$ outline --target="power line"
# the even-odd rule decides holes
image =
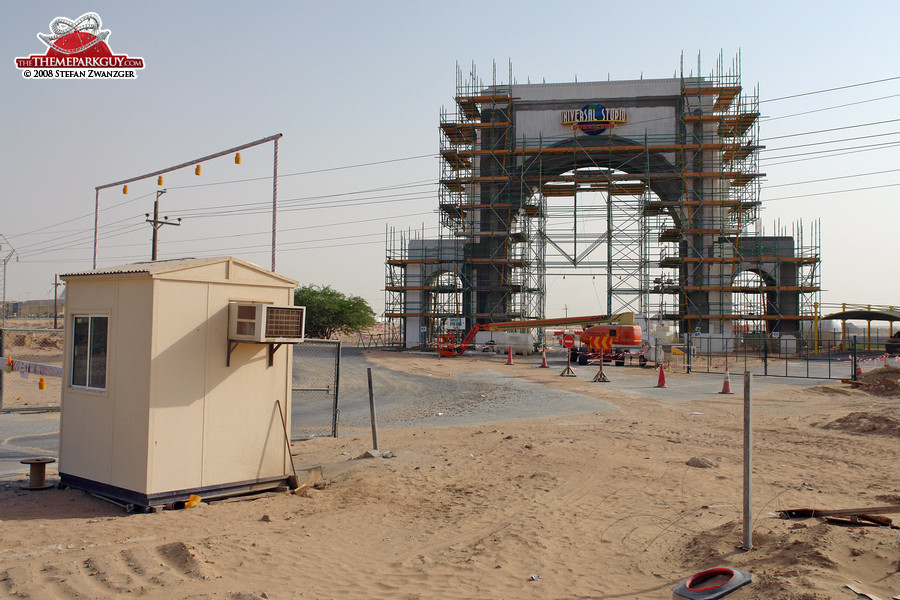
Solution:
[[[900,145],[900,141],[896,141],[892,142],[884,142],[876,144],[870,144],[859,146],[842,148],[838,148],[807,152],[790,154],[782,156],[766,157],[765,159],[761,159],[761,162],[766,162],[772,160],[776,160],[786,158],[790,158],[798,156],[803,156],[830,153],[847,150],[850,151],[854,150],[879,149]]]
[[[898,172],[900,169],[893,169],[889,170],[875,172],[856,174],[835,177],[812,180],[765,186],[766,189],[814,183],[819,183],[825,181],[829,181],[876,175]]]
[[[434,214],[430,210],[429,212],[411,213],[400,215],[392,215],[373,218],[314,225],[284,229],[279,229],[279,233],[281,234],[310,229],[320,229],[328,227],[341,226],[379,221],[386,221],[390,219],[397,219]],[[186,239],[180,239],[169,242],[175,244],[211,240],[218,240],[241,237],[270,234],[271,230],[262,230],[260,231],[228,235],[220,235]],[[121,246],[107,246],[110,247],[123,247]]]
[[[863,127],[898,122],[900,119],[890,119],[892,120],[879,121],[848,126],[798,133],[771,137],[762,139],[761,141],[768,141],[777,139],[781,139],[806,135],[811,135],[815,134],[848,129],[853,129],[859,127]]]
[[[74,232],[60,237],[49,240],[45,240],[22,246],[22,248],[30,248],[56,242],[80,235],[85,235],[85,229],[81,229],[79,230],[73,230]],[[103,225],[102,228],[109,228],[124,222],[137,218],[133,216],[129,216],[129,217]]]
[[[279,174],[279,179],[294,176],[312,174],[372,166],[414,160],[425,158],[434,158],[440,156],[436,154],[428,154],[387,160],[356,164],[298,172],[283,174]],[[254,178],[188,185],[184,186],[170,186],[170,189],[185,189],[246,182],[265,180],[271,180],[272,176]]]
[[[900,79],[900,76],[893,77],[847,85],[797,94],[764,100],[760,100],[760,103],[771,102],[817,94],[863,86],[891,81]]]
[[[864,152],[868,152],[889,149],[894,146],[881,146],[877,147],[857,150],[844,151],[840,151],[840,149],[834,149],[832,154],[821,156],[813,156],[805,158],[801,158],[790,160],[769,163],[767,158],[764,160],[766,168],[786,164],[790,164],[796,162],[803,162],[811,160],[816,160],[826,158],[830,158],[852,154],[859,154]]]
[[[280,204],[285,207],[298,203],[310,200],[317,200],[329,198],[342,198],[347,196],[378,191],[386,191],[420,187],[430,187],[437,184],[431,180],[430,184],[420,183],[402,185],[343,193],[283,199]],[[211,209],[234,209],[242,207],[271,206],[270,200],[257,202],[191,207],[185,207],[173,214],[184,216],[196,216],[200,214],[208,214]],[[372,198],[385,198],[409,196],[423,193],[420,191],[401,194],[391,194],[383,196],[372,196]],[[338,200],[329,203],[321,202],[316,204],[331,204],[345,202],[342,200]]]
[[[761,202],[769,202],[781,200],[802,198],[826,195],[845,193],[888,188],[900,186],[900,182],[893,184],[889,184],[878,186],[873,186],[842,190],[836,190],[825,192],[821,192],[799,195],[785,197],[771,198],[763,200]]]
[[[280,230],[281,234],[295,231],[347,225],[427,215],[434,211],[411,213],[397,215],[392,215],[373,218],[338,222],[284,229]],[[77,244],[91,242],[93,237],[84,237],[68,243],[51,247],[39,248],[26,255],[29,257],[36,256],[58,251],[80,249]],[[250,236],[271,233],[267,230],[264,231],[223,236],[219,235],[215,236],[187,239],[172,240],[170,243],[174,245],[192,242],[215,239],[217,240]],[[141,230],[141,225],[119,228],[119,233],[104,236],[107,240],[111,238]],[[106,248],[120,248],[138,246],[143,246],[143,243],[107,245]],[[264,247],[262,246],[250,246],[254,247]],[[288,244],[297,242],[288,242]]]
[[[315,210],[320,210],[335,209],[368,205],[416,201],[433,199],[432,195],[419,195],[409,198],[399,198],[391,197],[387,199],[379,200],[362,200],[350,202],[340,202],[320,203],[315,205],[287,207],[280,209],[279,213]],[[249,207],[233,210],[225,210],[207,214],[198,213],[190,217],[192,219],[215,218],[231,216],[236,216],[260,214],[267,214],[268,210],[264,205],[257,208]],[[172,213],[183,215],[184,213]]]
[[[77,217],[64,220],[52,225],[46,226],[42,226],[38,229],[22,233],[9,236],[10,237],[19,237],[36,233],[52,229],[60,225],[67,224],[80,219],[95,216],[93,211]],[[155,192],[152,192],[136,197],[116,205],[101,209],[100,212],[103,212],[114,209],[147,197],[152,196]]]
[[[93,242],[92,232],[86,237],[63,245],[33,250],[28,256],[35,256],[65,250],[70,250],[81,249],[77,244]],[[136,232],[144,229],[143,223],[140,224],[121,228],[119,232],[106,235],[104,239],[109,239]]]
[[[375,191],[421,187],[424,185],[437,185],[431,180],[420,180],[413,182],[403,183],[391,186],[382,186],[375,188],[361,190],[357,190],[343,194],[333,194],[308,197],[313,199],[317,198],[338,197],[345,195],[352,195],[365,193]],[[59,247],[58,243],[69,238],[76,238],[85,234],[85,230],[80,229],[78,230],[70,230],[71,233],[23,246],[23,248],[34,248],[32,252],[45,248],[50,248],[52,244],[57,244],[51,247]],[[177,213],[183,216],[188,215],[194,218],[216,216],[208,213],[208,208],[198,208],[194,209],[189,209]],[[120,220],[101,225],[101,230],[108,231],[112,227],[116,225],[130,220],[137,217],[131,216]],[[125,203],[121,203],[113,207],[102,209],[103,211],[118,207],[137,200],[154,195],[152,191],[151,193],[131,199]],[[219,205],[223,207],[234,206],[269,206],[269,200],[263,202],[234,205]],[[287,203],[304,200],[306,198],[286,199]],[[194,214],[190,212],[192,210],[204,211],[207,214]],[[16,236],[23,236],[35,232],[27,232]],[[93,216],[93,213],[83,215],[84,217]],[[59,222],[59,224],[72,222],[70,221]],[[261,211],[257,211],[253,214],[257,214]],[[265,212],[269,212],[267,207]],[[79,240],[73,243],[78,243]]]
[[[760,150],[761,153],[766,152],[770,152],[798,148],[836,143],[848,141],[853,141],[900,134],[900,131],[886,133],[874,134],[866,136],[856,136],[854,137],[823,141],[776,148],[764,148]]]
[[[774,117],[764,117],[763,120],[767,122],[781,119],[810,114],[841,108],[878,101],[891,98],[900,97],[900,94],[894,94],[892,95],[886,96],[838,105],[791,114]]]

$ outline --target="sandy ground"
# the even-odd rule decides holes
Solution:
[[[373,351],[365,357],[378,368],[431,377],[437,390],[449,381],[477,377],[512,377],[535,388],[548,403],[563,392],[597,400],[597,409],[561,415],[497,422],[486,412],[484,422],[444,427],[432,420],[420,426],[386,427],[379,431],[380,449],[393,452],[393,458],[356,459],[372,445],[367,427],[344,428],[340,439],[321,438],[293,444],[297,465],[324,464],[327,485],[300,495],[280,493],[250,500],[205,504],[181,511],[128,515],[116,506],[73,490],[21,491],[17,481],[0,482],[0,598],[161,598],[259,599],[318,598],[483,599],[672,598],[672,586],[704,568],[725,565],[751,571],[756,580],[727,597],[801,600],[855,598],[847,583],[885,600],[900,592],[900,530],[883,527],[841,526],[814,519],[791,521],[778,518],[777,511],[794,508],[855,508],[900,504],[900,396],[881,397],[838,383],[754,394],[753,551],[742,552],[742,397],[713,394],[675,402],[592,382],[584,369],[576,379],[559,377],[559,369],[539,369],[534,359],[506,367],[500,357],[474,356],[451,359]],[[614,370],[615,376],[656,380],[652,371],[634,367]],[[717,466],[699,469],[684,464],[693,457],[706,458]],[[430,415],[440,410],[440,399],[422,397]],[[671,373],[667,382],[673,390],[690,376]],[[478,395],[466,405],[477,412]]]

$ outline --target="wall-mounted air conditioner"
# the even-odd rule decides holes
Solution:
[[[260,303],[238,302],[229,302],[229,317],[228,336],[229,340],[237,342],[268,343],[298,343],[303,341],[305,330],[305,307],[299,306],[279,306]]]

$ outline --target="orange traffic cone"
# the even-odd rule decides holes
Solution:
[[[663,365],[659,365],[659,375],[658,384],[655,386],[658,388],[665,388],[667,387],[665,378],[665,374]]]
[[[857,364],[856,373],[856,377],[858,378],[862,376],[863,376],[863,372],[858,362]]]
[[[511,345],[509,346],[508,355],[508,361],[507,359],[506,365],[513,365],[513,353]]]
[[[549,368],[549,366],[546,359],[546,348],[542,346],[542,363],[539,368]]]
[[[727,365],[726,364],[724,380],[722,390],[718,393],[723,394],[733,394],[731,389],[729,373]]]

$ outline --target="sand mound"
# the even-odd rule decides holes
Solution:
[[[685,567],[701,565],[703,569],[719,565],[727,565],[754,573],[756,580],[750,587],[754,598],[775,598],[787,600],[827,600],[838,596],[836,583],[834,595],[826,595],[802,590],[809,581],[854,569],[890,577],[898,568],[895,556],[864,529],[831,525],[816,519],[789,521],[765,519],[757,522],[752,535],[753,548],[752,552],[743,552],[735,546],[742,538],[742,522],[735,520],[695,536],[682,550],[680,560]]]
[[[863,434],[873,434],[900,437],[900,421],[886,413],[896,411],[884,411],[880,414],[862,411],[851,413],[823,426],[826,429],[834,429]]]
[[[900,367],[890,366],[885,366],[868,372],[859,378],[859,383],[864,391],[872,395],[883,397],[893,397],[900,396]]]

